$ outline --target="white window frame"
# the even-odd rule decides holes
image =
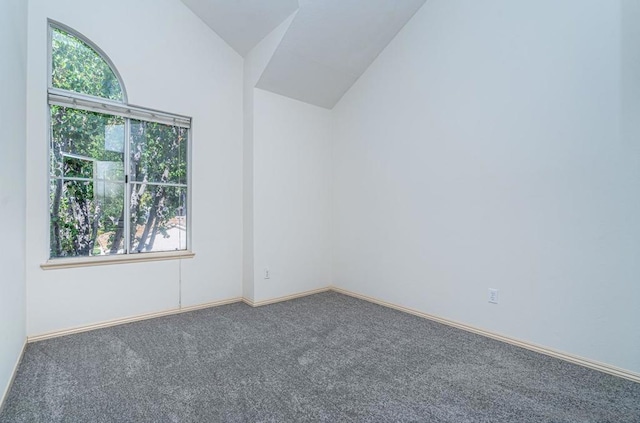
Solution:
[[[47,101],[48,110],[53,105],[123,117],[125,122],[124,163],[125,178],[124,187],[124,234],[123,243],[124,253],[114,255],[52,258],[50,249],[51,237],[51,214],[47,213],[49,259],[40,267],[46,270],[123,263],[191,258],[195,256],[191,249],[192,235],[192,189],[191,176],[192,158],[191,153],[192,121],[190,117],[129,104],[124,82],[116,67],[104,51],[76,30],[53,20],[47,20],[48,45],[47,50],[48,69],[47,76],[48,80]],[[129,180],[130,167],[130,123],[131,119],[187,128],[187,184],[151,182],[148,184],[155,186],[161,185],[185,188],[187,193],[186,206],[186,249],[182,250],[155,252],[130,252],[130,191],[132,186],[139,182]],[[54,29],[59,29],[79,39],[95,51],[110,68],[118,80],[122,93],[122,101],[113,100],[79,93],[53,87],[52,72],[52,45]],[[48,134],[47,157],[50,157],[53,132],[51,126],[51,113],[48,112],[47,122]],[[51,181],[51,160],[47,159],[47,187]],[[48,208],[50,211],[51,203],[50,192],[48,190]]]

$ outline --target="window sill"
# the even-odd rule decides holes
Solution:
[[[106,265],[121,264],[156,261],[183,259],[189,259],[194,257],[195,253],[188,251],[173,251],[169,252],[143,253],[126,255],[112,256],[103,256],[75,258],[51,259],[39,266],[44,270],[52,270],[70,268],[98,266]]]

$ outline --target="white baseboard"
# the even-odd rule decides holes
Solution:
[[[27,339],[25,338],[19,355],[14,365],[11,376],[5,388],[0,397],[0,413],[1,413],[6,399],[10,389],[14,381],[17,374],[17,371],[24,355],[27,343]]]
[[[254,301],[250,299],[241,297],[218,301],[192,306],[118,319],[95,324],[57,331],[29,337],[26,339],[29,343],[62,336],[139,321],[228,304],[242,302],[252,307],[258,307],[303,297],[323,292],[332,291],[401,311],[473,333],[494,339],[592,369],[640,383],[640,374],[624,369],[531,343],[472,326],[447,319],[357,293],[333,286],[327,287],[260,301]]]
[[[103,328],[105,328],[145,320],[177,314],[233,303],[243,302],[252,307],[256,307],[290,300],[323,292],[330,291],[330,287],[317,289],[260,301],[254,301],[246,298],[240,297],[206,303],[198,305],[184,307],[157,312],[138,315],[70,328],[45,333],[31,336],[28,336],[27,341],[30,343],[67,335],[75,334]]]
[[[245,298],[242,299],[243,302],[253,307],[257,307],[276,303],[290,300],[324,292],[331,290],[330,286],[318,289],[311,290],[289,295],[270,299],[259,301],[255,301]]]
[[[55,331],[37,335],[29,336],[27,340],[29,343],[58,337],[73,334],[130,323],[140,321],[161,317],[183,313],[207,308],[240,302],[242,298],[238,297],[225,300],[216,301],[203,304],[172,309],[164,311],[132,316],[124,318],[111,320],[103,322],[82,326]]]
[[[349,291],[341,288],[331,287],[333,291],[356,298],[414,315],[440,323],[510,344],[579,365],[585,367],[640,383],[640,374],[631,371],[581,357],[513,338],[465,324],[436,316],[364,295]]]

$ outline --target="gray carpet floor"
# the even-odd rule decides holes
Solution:
[[[239,303],[88,332],[29,344],[0,417],[0,422],[383,422],[640,422],[640,384],[618,378],[420,318],[332,292],[327,292],[286,302],[255,308]]]

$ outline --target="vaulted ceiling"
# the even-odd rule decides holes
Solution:
[[[189,7],[212,29],[243,57],[291,14],[296,14],[256,86],[269,91],[326,108],[332,108],[422,5],[427,0],[181,0]]]

